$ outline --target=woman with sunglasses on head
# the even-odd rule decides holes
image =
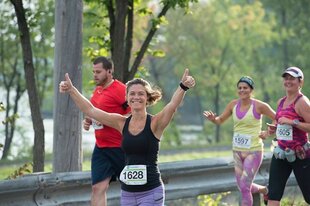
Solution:
[[[310,103],[308,98],[300,92],[304,82],[304,76],[302,70],[296,67],[289,67],[282,73],[284,90],[285,88],[286,95],[278,101],[278,107],[276,113],[276,127],[268,127],[269,134],[276,133],[277,144],[274,149],[270,167],[268,203],[269,206],[279,206],[282,198],[286,183],[292,171],[293,171],[299,186],[306,202],[310,205],[310,145],[308,135],[310,131]]]
[[[265,198],[268,192],[267,187],[253,183],[256,174],[263,160],[263,144],[262,140],[267,136],[266,132],[261,132],[262,122],[262,114],[268,117],[273,121],[275,117],[275,112],[268,104],[259,100],[253,98],[254,82],[250,77],[244,75],[237,83],[237,89],[239,98],[231,101],[226,107],[222,114],[218,116],[211,111],[204,111],[204,116],[209,120],[215,124],[222,124],[231,116],[233,116],[234,128],[233,139],[232,144],[235,174],[238,187],[241,193],[242,198],[241,203],[242,206],[246,206],[253,205],[253,200],[252,193],[263,193]]]

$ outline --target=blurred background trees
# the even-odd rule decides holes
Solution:
[[[181,146],[189,142],[183,139],[186,134],[197,134],[191,141],[192,147],[216,144],[231,144],[232,121],[216,127],[202,117],[203,110],[212,110],[219,114],[230,100],[237,97],[235,84],[242,75],[250,75],[255,81],[255,97],[268,102],[275,109],[277,100],[283,95],[281,73],[288,66],[297,66],[303,69],[306,78],[303,92],[309,96],[310,84],[307,78],[310,74],[310,59],[306,57],[310,50],[308,12],[310,8],[310,2],[306,0],[282,0],[281,2],[274,0],[236,1],[228,0],[219,1],[213,0],[188,1],[184,0],[144,1],[110,1],[86,0],[83,3],[83,18],[82,77],[83,93],[89,97],[93,88],[92,80],[91,60],[98,55],[111,56],[115,63],[117,78],[125,82],[135,76],[143,77],[161,87],[164,93],[163,101],[149,112],[156,113],[164,103],[169,100],[178,83],[181,73],[186,66],[192,75],[196,77],[197,85],[186,97],[183,105],[165,134],[162,144],[164,147]],[[20,144],[21,139],[35,139],[26,132],[33,128],[22,128],[23,120],[29,117],[29,105],[25,99],[26,86],[21,47],[19,41],[19,33],[13,8],[8,0],[3,0],[0,4],[0,78],[1,100],[6,110],[0,113],[3,117],[3,125],[0,129],[0,144],[3,144],[2,159],[16,158],[16,150],[25,150],[25,147],[31,147],[34,143]],[[36,84],[39,96],[40,108],[44,119],[52,118],[54,93],[53,82],[59,82],[52,78],[54,71],[55,24],[54,20],[55,2],[50,0],[24,1],[33,54]]]

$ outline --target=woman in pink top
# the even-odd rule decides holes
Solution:
[[[263,160],[263,144],[261,138],[265,138],[267,132],[261,133],[262,121],[262,115],[265,115],[273,120],[275,117],[275,113],[268,104],[259,100],[252,98],[252,94],[254,87],[254,81],[249,77],[244,75],[237,83],[237,87],[239,98],[231,101],[226,107],[224,111],[221,115],[217,116],[211,111],[205,111],[204,115],[207,119],[216,124],[221,124],[231,116],[233,116],[234,127],[233,144],[233,150],[234,166],[237,184],[242,196],[241,206],[246,206],[253,205],[253,200],[252,193],[260,193],[267,195],[268,192],[267,187],[253,183],[256,174]]]
[[[276,114],[276,127],[269,127],[269,133],[276,133],[277,141],[277,145],[274,150],[270,167],[269,188],[269,197],[268,206],[279,206],[282,198],[286,183],[292,171],[293,171],[299,186],[306,202],[310,205],[310,145],[308,135],[310,131],[310,103],[308,98],[300,92],[304,82],[304,76],[302,70],[296,67],[289,67],[282,74],[284,87],[287,95],[278,101],[278,106]]]

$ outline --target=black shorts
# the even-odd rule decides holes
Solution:
[[[111,177],[111,181],[115,181],[119,176],[120,172],[121,172],[125,165],[125,159],[123,150],[120,148],[100,148],[95,145],[95,147],[93,151],[91,162],[91,171],[92,185],[93,185],[106,179],[107,178]]]

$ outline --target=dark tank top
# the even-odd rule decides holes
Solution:
[[[161,185],[162,183],[159,170],[157,165],[159,148],[159,141],[154,135],[151,129],[151,115],[147,114],[145,126],[143,130],[139,134],[135,135],[131,134],[128,129],[130,120],[132,116],[129,116],[126,120],[122,133],[123,135],[122,148],[125,153],[125,165],[147,165],[147,183],[144,185],[127,185],[121,182],[121,188],[126,191],[131,192],[138,192],[150,190],[155,188]]]

